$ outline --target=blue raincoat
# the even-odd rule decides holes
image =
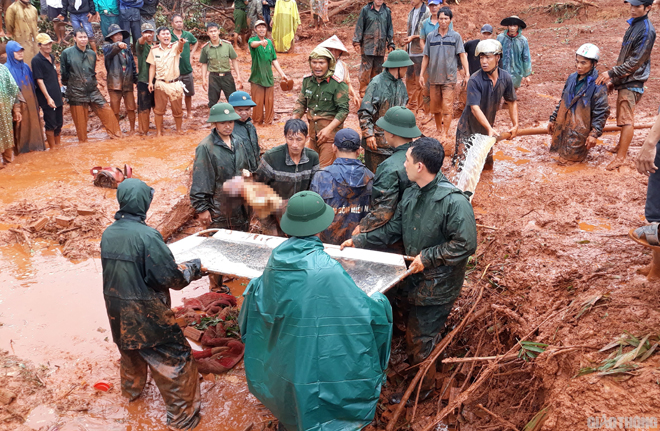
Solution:
[[[520,86],[523,78],[532,75],[532,67],[531,58],[528,41],[519,29],[518,34],[514,37],[509,36],[507,32],[502,33],[497,36],[497,40],[502,44],[503,54],[499,66],[511,74],[514,86],[517,90]]]
[[[373,174],[363,163],[356,159],[338,158],[333,164],[317,172],[313,178],[310,189],[320,195],[335,211],[335,217],[332,224],[325,231],[321,232],[319,237],[323,243],[339,245],[346,240],[351,238],[352,232],[369,210],[369,206],[372,192]]]
[[[245,291],[239,322],[245,349],[244,361],[247,380],[251,393],[271,411],[288,431],[353,431],[362,429],[373,420],[382,385],[386,378],[385,371],[389,360],[392,331],[392,310],[387,298],[378,292],[370,298],[358,287],[337,261],[324,252],[322,243],[316,236],[290,238],[273,250],[263,275],[252,280]]]

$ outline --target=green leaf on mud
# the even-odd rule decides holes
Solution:
[[[548,416],[549,412],[548,411],[548,407],[545,407],[536,414],[524,427],[523,431],[536,431],[540,430]]]

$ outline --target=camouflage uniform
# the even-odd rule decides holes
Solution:
[[[393,40],[393,29],[391,11],[384,3],[379,10],[375,9],[372,1],[363,7],[358,18],[353,39],[353,44],[361,47],[361,61],[359,81],[360,83],[360,94],[363,98],[369,81],[382,71],[382,66],[387,48],[394,49],[395,47]]]

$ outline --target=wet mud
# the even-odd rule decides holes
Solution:
[[[583,163],[568,163],[548,152],[550,136],[523,137],[495,144],[495,169],[483,173],[472,204],[479,226],[479,247],[469,267],[466,284],[446,327],[451,331],[470,308],[479,289],[486,282],[479,318],[455,341],[445,356],[487,356],[505,353],[523,336],[554,346],[575,347],[557,355],[542,354],[534,361],[515,360],[505,365],[446,422],[455,430],[502,429],[501,423],[477,407],[478,403],[522,429],[543,408],[548,414],[540,430],[583,430],[589,416],[658,416],[660,393],[657,372],[660,361],[654,354],[632,373],[610,377],[591,374],[575,378],[581,368],[599,364],[608,355],[597,351],[626,331],[639,337],[656,332],[660,322],[657,300],[660,284],[648,282],[638,271],[651,261],[650,252],[627,239],[627,231],[644,223],[646,178],[636,172],[632,161],[648,131],[636,131],[626,165],[611,173],[605,170],[619,135],[605,133]],[[60,430],[164,430],[165,407],[152,381],[138,400],[130,404],[119,394],[119,354],[111,339],[103,301],[98,242],[118,207],[114,190],[93,187],[90,167],[131,165],[135,176],[157,189],[147,223],[156,227],[185,193],[195,146],[209,131],[207,102],[197,69],[193,117],[184,120],[184,135],[175,135],[173,121],[166,116],[166,136],[161,139],[135,136],[110,140],[95,116],[90,117],[89,143],[78,144],[67,107],[62,148],[20,155],[0,175],[0,386],[18,395],[12,405],[0,407],[0,430],[27,430],[36,423]],[[567,75],[574,69],[574,52],[584,41],[598,42],[602,51],[601,70],[615,64],[628,13],[618,0],[599,0],[599,8],[581,7],[574,16],[548,11],[545,5],[504,0],[466,0],[452,6],[455,26],[465,40],[474,38],[483,23],[497,24],[504,15],[519,14],[530,26],[525,30],[533,55],[532,85],[518,90],[521,128],[543,126],[557,103]],[[241,362],[228,373],[202,383],[203,418],[198,430],[243,430],[252,423],[259,430],[274,418],[248,391]],[[293,53],[277,54],[284,71],[295,80],[294,90],[284,93],[275,85],[276,109],[274,125],[257,128],[263,149],[284,143],[281,130],[292,109],[302,78],[309,73],[305,56],[318,43],[335,33],[347,43],[352,36],[354,23],[341,14],[337,24],[317,31],[308,29],[305,15]],[[390,375],[372,429],[384,429],[393,409],[385,400],[392,392],[405,388],[400,364],[405,363],[399,338],[394,340]],[[485,367],[439,365],[438,386],[454,375],[453,386],[468,388]],[[654,121],[660,84],[653,73],[635,116],[639,124]],[[441,390],[417,409],[416,424],[428,422],[447,401],[438,402]],[[209,290],[205,278],[172,295],[175,306],[185,296],[197,296]],[[405,29],[408,4],[392,4],[395,30]],[[350,46],[346,61],[356,87],[360,58]],[[250,61],[248,52],[238,50],[242,76],[248,77]],[[508,112],[501,110],[496,118],[499,130],[509,129]],[[108,392],[98,392],[91,385],[102,379],[114,384]],[[603,298],[577,319],[584,303],[598,296]],[[345,125],[359,130],[354,105]],[[436,136],[432,121],[421,128],[427,136]],[[31,227],[43,217],[50,219],[38,232]],[[57,217],[73,218],[68,226],[57,225]],[[660,58],[654,55],[651,70],[660,70]],[[239,281],[231,287],[236,296],[245,286]],[[78,208],[94,210],[92,215],[78,215]],[[660,27],[657,16],[651,15],[653,24]],[[608,123],[614,123],[614,108]]]

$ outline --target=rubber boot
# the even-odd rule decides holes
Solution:
[[[135,111],[129,111],[128,110],[127,115],[129,122],[129,135],[133,135],[135,132],[135,122],[136,116]]]
[[[164,116],[155,114],[156,135],[156,136],[160,138],[163,134],[163,117]]]
[[[182,122],[183,118],[181,117],[175,117],[174,119],[176,127],[176,129],[178,133],[182,133],[183,132],[182,127]]]
[[[148,134],[149,128],[149,123],[150,119],[149,116],[150,112],[147,110],[148,111],[143,111],[138,113],[138,122],[139,130],[140,134],[141,134],[145,136]]]
[[[54,131],[50,130],[46,130],[46,137],[47,143],[49,148],[52,149],[55,147],[55,140]]]

